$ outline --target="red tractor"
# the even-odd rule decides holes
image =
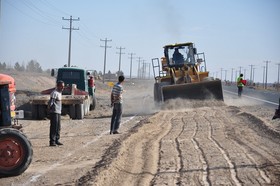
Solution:
[[[32,146],[30,142],[26,136],[21,132],[21,126],[17,125],[17,120],[19,112],[15,111],[15,98],[14,94],[16,90],[15,87],[14,79],[8,75],[0,74],[0,176],[15,176],[20,174],[24,172],[29,166],[32,160],[33,155],[33,151]]]

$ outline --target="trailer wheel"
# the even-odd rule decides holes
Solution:
[[[26,136],[23,133],[16,129],[10,128],[0,129],[0,175],[9,176],[15,176],[20,174],[24,172],[29,166],[32,160],[33,155],[33,151],[32,146],[30,142]]]
[[[76,106],[75,104],[76,114],[76,119],[83,119],[84,117],[84,104],[77,104]]]
[[[95,94],[93,94],[92,98],[92,102],[90,106],[90,110],[94,110],[96,106],[97,101],[96,98]]]
[[[75,105],[70,105],[69,108],[69,117],[72,119],[76,119],[76,112]]]

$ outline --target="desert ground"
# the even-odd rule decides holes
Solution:
[[[238,185],[280,185],[280,120],[271,120],[275,110],[242,98],[238,99],[224,95],[224,103],[212,100],[200,101],[182,100],[178,99],[167,102],[160,108],[154,107],[153,96],[153,80],[132,81],[126,80],[124,84],[124,110],[120,130],[121,134],[110,135],[109,130],[112,111],[110,105],[110,87],[100,81],[96,82],[97,107],[84,120],[71,120],[67,115],[62,117],[61,142],[65,145],[54,147],[49,147],[49,120],[30,120],[30,105],[28,104],[31,97],[43,90],[54,87],[54,78],[40,74],[27,74],[11,73],[17,84],[17,107],[25,111],[25,118],[18,121],[23,125],[23,131],[32,143],[33,149],[33,159],[31,165],[23,174],[13,177],[0,177],[0,185],[7,186],[32,185],[30,186],[49,185],[55,186],[66,185],[122,186],[137,185],[141,186],[152,185]]]

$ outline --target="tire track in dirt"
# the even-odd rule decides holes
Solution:
[[[109,148],[107,153],[105,153],[103,160],[99,163],[93,168],[94,172],[87,176],[87,179],[83,178],[79,179],[78,185],[149,185],[157,171],[157,162],[159,151],[159,142],[164,135],[170,130],[171,126],[169,121],[173,114],[164,112],[163,113],[159,113],[145,121],[144,121],[127,136],[121,139],[110,148]]]
[[[199,158],[202,163],[203,171],[202,175],[203,173],[202,179],[203,181],[203,185],[211,185],[211,183],[209,177],[209,165],[205,156],[205,154],[198,141],[196,138],[199,128],[198,123],[199,122],[195,121],[195,128],[193,132],[192,139],[191,139],[193,144],[195,148],[199,153],[199,155],[200,153]]]
[[[229,185],[239,185],[239,181],[236,177],[234,171],[230,171],[234,168],[223,148],[221,148],[217,142],[213,139],[212,134],[213,130],[212,126],[207,119],[210,112],[213,117],[216,117],[213,109],[207,108],[202,108],[197,110],[197,115],[193,118],[196,124],[196,132],[193,139],[196,143],[201,154],[200,156],[203,157],[203,184],[212,185],[228,184]],[[220,126],[223,125],[219,122],[217,122],[216,125]],[[216,129],[220,131],[221,126]],[[221,138],[225,138],[224,134]]]
[[[216,132],[215,137],[212,137],[217,141],[219,141],[220,146],[225,150],[233,164],[236,170],[237,177],[240,181],[240,183],[249,183],[255,185],[259,185],[270,184],[271,180],[265,171],[263,170],[262,166],[266,161],[270,165],[271,158],[265,157],[270,154],[264,151],[260,153],[258,152],[259,146],[250,147],[255,140],[259,136],[254,132],[250,133],[250,132],[245,135],[236,133],[235,131],[251,131],[242,123],[239,127],[238,121],[236,117],[231,117],[227,114],[228,108],[222,110],[216,110],[217,113],[215,119],[209,119],[209,123],[213,123],[217,120],[224,123],[224,132],[226,133],[226,137],[222,141],[219,137],[220,134]],[[252,141],[248,141],[244,138],[255,139]],[[259,145],[260,140],[257,140]]]
[[[184,167],[182,156],[182,150],[181,150],[179,138],[182,133],[184,130],[184,126],[182,121],[182,117],[178,117],[181,113],[176,113],[171,119],[171,128],[161,140],[160,143],[160,151],[158,165],[158,169],[157,173],[152,182],[152,185],[176,185],[180,184],[182,175],[182,171]]]
[[[242,185],[242,183],[239,179],[237,175],[237,171],[234,163],[230,158],[227,152],[226,153],[226,149],[223,148],[215,138],[214,140],[213,133],[213,127],[210,121],[207,122],[208,126],[209,133],[208,135],[208,139],[214,143],[214,144],[221,153],[223,157],[226,161],[228,165],[230,170],[230,174],[232,179],[233,180],[235,185],[240,186]],[[216,116],[216,112],[215,110],[213,115]],[[219,124],[223,123],[220,120]],[[207,117],[206,119],[204,115],[203,117],[207,120]]]
[[[267,131],[269,130],[265,125],[263,121],[250,114],[241,112],[237,112],[235,117],[239,118],[238,122],[232,123],[232,124],[238,126],[233,129],[229,128],[229,137],[241,148],[244,153],[251,161],[250,167],[255,169],[258,173],[259,176],[255,176],[254,178],[250,178],[251,182],[260,185],[277,183],[277,179],[279,181],[280,176],[279,172],[280,162],[279,164],[280,158],[277,154],[280,154],[279,143],[279,134],[273,135],[276,131]],[[246,135],[244,135],[244,131],[246,131]]]

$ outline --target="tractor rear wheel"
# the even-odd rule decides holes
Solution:
[[[14,176],[19,175],[25,171],[29,166],[32,160],[33,155],[33,151],[31,143],[28,139],[23,133],[16,129],[10,128],[0,129],[0,175],[9,176]]]

